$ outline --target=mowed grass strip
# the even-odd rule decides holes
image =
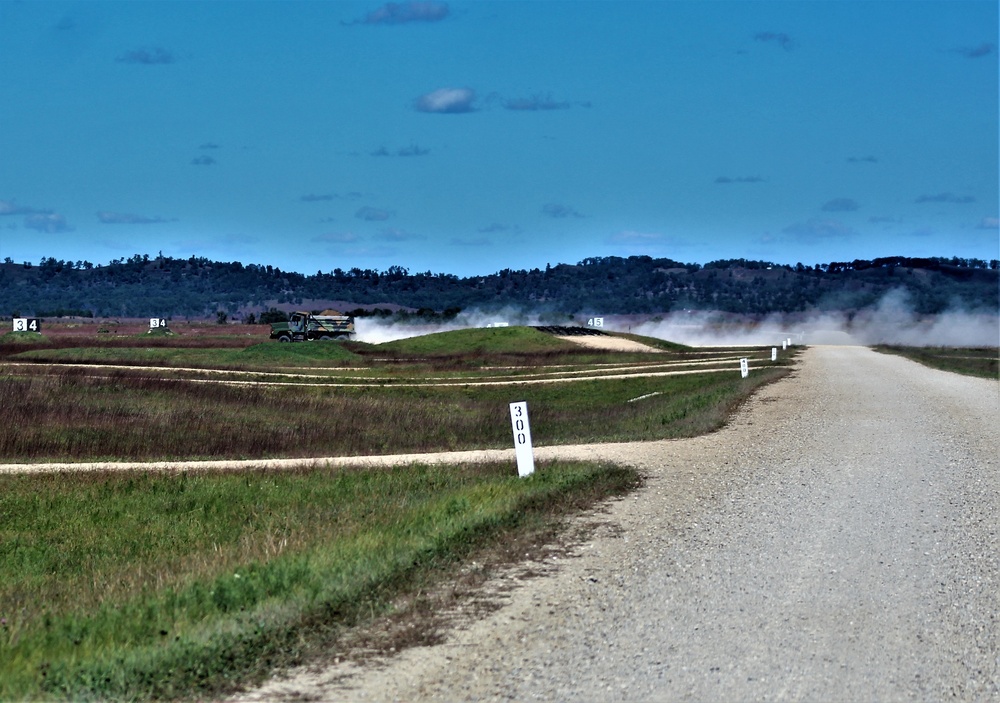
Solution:
[[[509,402],[528,401],[536,444],[642,440],[689,436],[719,428],[731,410],[757,388],[789,373],[785,366],[762,366],[741,380],[738,370],[665,377],[590,380],[523,386],[461,386],[333,388],[246,386],[177,382],[116,371],[99,379],[71,369],[56,375],[25,377],[0,375],[0,402],[7,421],[0,426],[0,462],[157,460],[345,456],[510,447]],[[654,393],[658,395],[636,402],[627,401]]]
[[[162,474],[49,474],[0,476],[0,700],[72,699],[150,699],[215,695],[261,678],[275,667],[302,662],[320,650],[330,653],[344,629],[386,612],[397,596],[432,583],[474,550],[508,542],[533,531],[551,530],[557,517],[638,485],[635,472],[609,465],[561,462],[540,465],[535,476],[518,480],[511,465],[410,466],[373,471],[329,470]]]
[[[268,369],[277,364],[283,365],[318,368],[344,366],[356,361],[360,358],[339,342],[284,344],[272,341],[258,343],[242,348],[220,348],[173,346],[163,339],[163,344],[152,346],[123,346],[112,344],[93,343],[89,345],[27,351],[9,355],[11,360],[62,363],[145,365],[171,367],[196,366],[208,368]]]
[[[900,355],[929,367],[961,374],[994,379],[1000,378],[1000,347],[916,347],[892,345],[878,345],[873,348],[878,352]]]

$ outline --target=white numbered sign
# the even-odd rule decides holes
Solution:
[[[40,321],[36,318],[13,318],[13,332],[40,332]]]
[[[776,361],[777,357],[777,349],[776,347],[772,347],[771,357],[771,361]]]
[[[150,318],[150,329],[164,328],[168,327],[167,326],[166,320],[162,318]]]
[[[741,358],[740,361],[741,377],[746,378],[749,372],[748,365],[748,358]]]
[[[783,340],[782,343],[782,349],[783,351],[787,350],[787,340]]]
[[[523,401],[510,404],[510,413],[518,471],[518,475],[522,477],[532,474],[534,470],[534,461],[527,403]]]
[[[604,317],[593,317],[588,320],[588,326],[593,327],[604,327]]]

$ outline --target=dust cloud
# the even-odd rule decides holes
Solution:
[[[434,324],[409,323],[374,317],[356,318],[355,327],[358,341],[376,344],[423,335],[472,328],[484,328],[489,326],[504,325],[514,326],[521,325],[541,325],[538,315],[509,308],[494,312],[486,312],[477,310],[463,311],[450,322]]]
[[[957,307],[937,315],[920,315],[914,311],[905,290],[899,289],[888,293],[873,306],[853,313],[825,312],[772,315],[761,320],[722,315],[711,312],[676,312],[642,321],[633,316],[604,316],[604,330],[611,332],[627,332],[693,346],[780,346],[783,340],[790,339],[793,344],[864,345],[884,343],[917,346],[997,346],[1000,342],[1000,317],[996,311],[967,311]],[[553,322],[553,315],[541,315],[509,308],[491,312],[473,310],[461,312],[452,322],[437,324],[413,324],[376,318],[360,318],[356,320],[357,340],[375,344],[421,335],[505,323],[511,325],[586,324],[587,316],[578,315],[574,320],[560,314],[560,322]]]
[[[631,328],[634,333],[694,346],[776,345],[789,338],[796,344],[856,345],[893,344],[916,346],[997,346],[1000,342],[1000,319],[996,311],[967,311],[956,308],[937,315],[919,315],[913,309],[904,290],[896,290],[888,293],[875,305],[850,315],[843,313],[820,313],[770,316],[759,322],[718,322],[718,316],[708,313],[677,313],[666,316],[661,320],[642,323]]]

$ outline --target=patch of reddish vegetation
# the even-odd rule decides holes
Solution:
[[[270,325],[219,324],[201,321],[168,321],[168,330],[173,334],[150,333],[149,320],[122,319],[86,320],[75,321],[42,321],[41,333],[51,342],[51,348],[103,346],[130,347],[241,348],[269,340]]]

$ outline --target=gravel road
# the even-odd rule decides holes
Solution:
[[[542,577],[519,580],[500,610],[456,628],[443,644],[407,650],[391,658],[360,667],[347,663],[298,672],[245,695],[243,700],[474,701],[486,700],[701,701],[800,700],[825,701],[1000,701],[1000,481],[997,432],[1000,413],[998,382],[952,375],[858,347],[813,347],[806,351],[793,378],[762,390],[724,430],[706,437],[660,442],[543,449],[538,454],[611,458],[640,467],[650,477],[645,488],[580,521],[598,526],[589,538]]]

